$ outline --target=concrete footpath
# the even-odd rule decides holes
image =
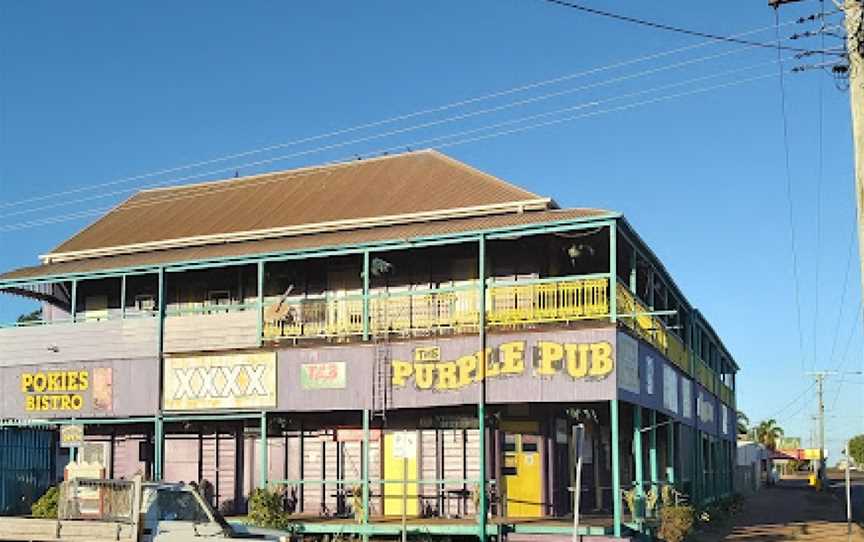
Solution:
[[[768,542],[805,540],[815,542],[840,542],[845,541],[864,542],[864,531],[856,524],[852,524],[852,535],[847,535],[845,503],[830,491],[818,492],[808,486],[805,479],[782,480],[777,486],[765,489],[746,499],[741,510],[728,521],[694,533],[690,540],[702,542],[718,542],[722,541],[751,542],[761,541]]]

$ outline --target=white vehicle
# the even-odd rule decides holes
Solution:
[[[0,541],[43,542],[83,541],[92,542],[188,542],[205,539],[209,542],[218,542],[241,539],[253,539],[285,542],[289,539],[285,532],[231,525],[205,501],[193,486],[182,484],[143,483],[139,480],[76,480],[62,484],[58,507],[58,519],[45,519],[10,517],[0,517]]]

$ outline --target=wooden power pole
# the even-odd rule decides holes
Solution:
[[[849,63],[848,68],[850,103],[852,119],[855,181],[855,190],[859,247],[859,259],[862,299],[864,299],[864,7],[861,0],[846,0],[843,7],[846,30],[846,43]]]

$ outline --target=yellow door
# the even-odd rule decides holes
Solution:
[[[419,516],[418,479],[418,465],[416,449],[413,459],[403,459],[394,455],[394,433],[386,433],[384,437],[384,480],[402,482],[407,479],[408,483],[384,483],[384,516],[401,516],[403,512],[403,501],[405,504],[405,512],[407,516]],[[414,436],[415,447],[419,439],[415,431]]]
[[[522,518],[536,518],[543,516],[541,479],[542,473],[542,461],[539,447],[540,437],[535,435],[505,434],[504,458],[507,510],[507,516]]]

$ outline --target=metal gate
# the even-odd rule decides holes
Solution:
[[[29,514],[32,503],[42,495],[55,481],[55,434],[52,430],[29,428],[0,427],[0,515]]]

